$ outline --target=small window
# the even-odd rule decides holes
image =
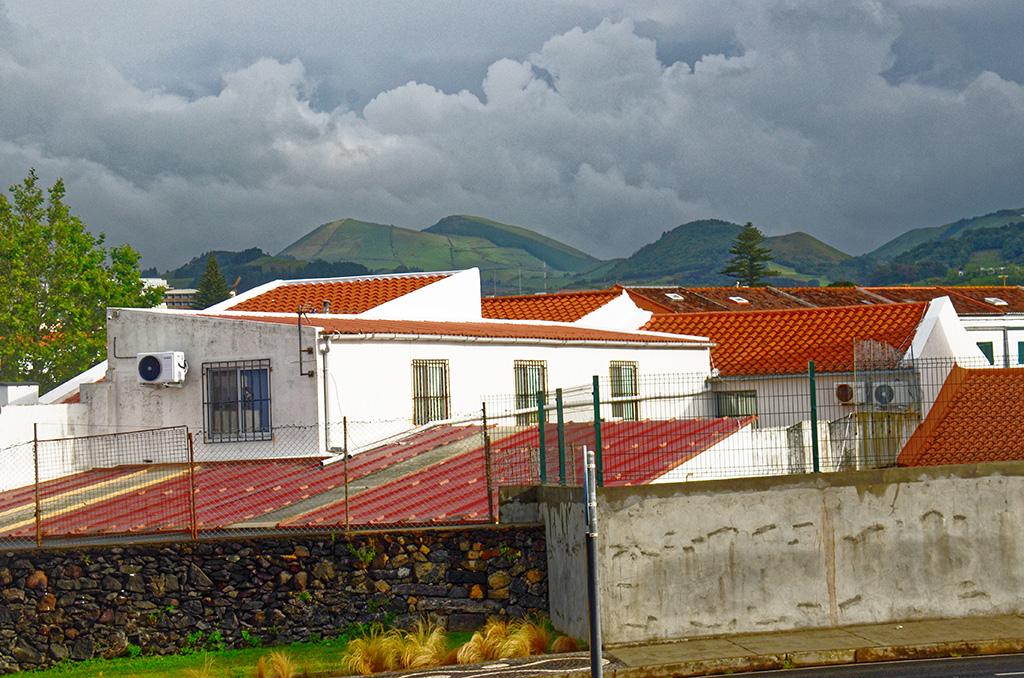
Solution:
[[[449,393],[448,360],[412,360],[414,425],[422,425],[434,421],[449,419]]]
[[[986,342],[977,342],[978,347],[984,355],[990,365],[994,365],[994,353],[993,342],[990,341]]]
[[[636,362],[612,361],[610,365],[610,386],[612,402],[611,408],[613,417],[628,420],[637,420],[639,416],[638,411],[638,400],[623,400],[623,399],[637,396],[637,366]]]
[[[719,417],[736,417],[757,416],[757,396],[755,390],[747,390],[743,391],[730,391],[716,392],[716,399],[717,413]]]
[[[1018,342],[1018,364],[1024,364],[1024,342]]]
[[[228,442],[272,439],[271,425],[270,372],[270,360],[262,360],[203,363],[204,413],[204,441],[209,442]]]
[[[665,294],[667,298],[677,301],[683,301],[684,297],[677,293],[669,292]]]
[[[1006,301],[1000,298],[996,297],[985,297],[984,301],[992,305],[1001,306],[1005,306],[1009,304]]]
[[[737,304],[742,305],[749,305],[750,301],[745,298],[740,296],[729,296],[729,300]]]
[[[517,424],[525,425],[537,422],[537,392],[543,392],[542,401],[546,406],[547,400],[546,361],[514,361],[514,375],[517,410],[532,409],[533,412],[517,414]],[[547,421],[547,411],[545,410],[545,421]]]

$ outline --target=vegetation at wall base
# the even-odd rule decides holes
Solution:
[[[65,661],[52,668],[32,672],[34,678],[118,678],[165,676],[169,678],[259,678],[350,674],[367,675],[385,671],[421,669],[458,663],[473,663],[495,659],[577,651],[582,648],[574,639],[555,633],[547,619],[490,619],[482,629],[471,635],[462,633],[446,633],[438,626],[423,621],[410,630],[387,629],[381,625],[352,625],[330,640],[312,639],[308,642],[273,648],[256,647],[223,651],[184,652],[178,655],[145,656],[138,652],[128,652],[129,656],[113,659],[96,659],[80,662]]]
[[[0,193],[0,338],[0,381],[36,381],[42,394],[106,358],[106,307],[151,307],[161,302],[162,288],[146,288],[140,278],[138,253],[127,245],[104,248],[104,235],[94,236],[64,203],[65,189],[61,179],[44,193],[34,169],[21,183],[11,187],[12,201]]]

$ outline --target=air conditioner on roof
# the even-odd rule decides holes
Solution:
[[[856,382],[854,383],[841,383],[836,385],[835,391],[837,399],[841,404],[848,405],[854,405],[866,403],[868,389],[866,384],[862,382]]]
[[[137,353],[137,381],[141,384],[174,385],[183,383],[188,367],[184,357],[184,353],[180,351],[162,351],[164,352]]]

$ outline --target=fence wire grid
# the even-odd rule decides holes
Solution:
[[[204,446],[202,432],[180,427],[51,440],[39,439],[8,448],[0,493],[0,546],[11,548],[246,536],[262,534],[497,523],[499,486],[544,484],[578,486],[583,482],[585,449],[597,451],[599,485],[610,486],[895,467],[902,449],[937,400],[954,361],[869,363],[860,371],[735,379],[694,375],[640,375],[623,369],[577,387],[484,398],[479,411],[417,426],[409,420],[332,422],[327,426],[275,427],[272,441]]]

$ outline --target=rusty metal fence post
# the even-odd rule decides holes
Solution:
[[[497,523],[495,512],[493,493],[493,474],[490,441],[488,433],[488,427],[486,403],[482,403],[482,421],[484,445],[485,471],[489,517],[491,524]]]
[[[39,475],[39,450],[38,423],[33,423],[33,430],[34,484],[35,521],[36,543],[37,547],[42,547],[41,520],[40,480]]]
[[[186,437],[188,456],[188,472],[190,492],[190,533],[193,540],[198,539],[197,500],[197,494],[193,437],[192,433],[186,430]]]

